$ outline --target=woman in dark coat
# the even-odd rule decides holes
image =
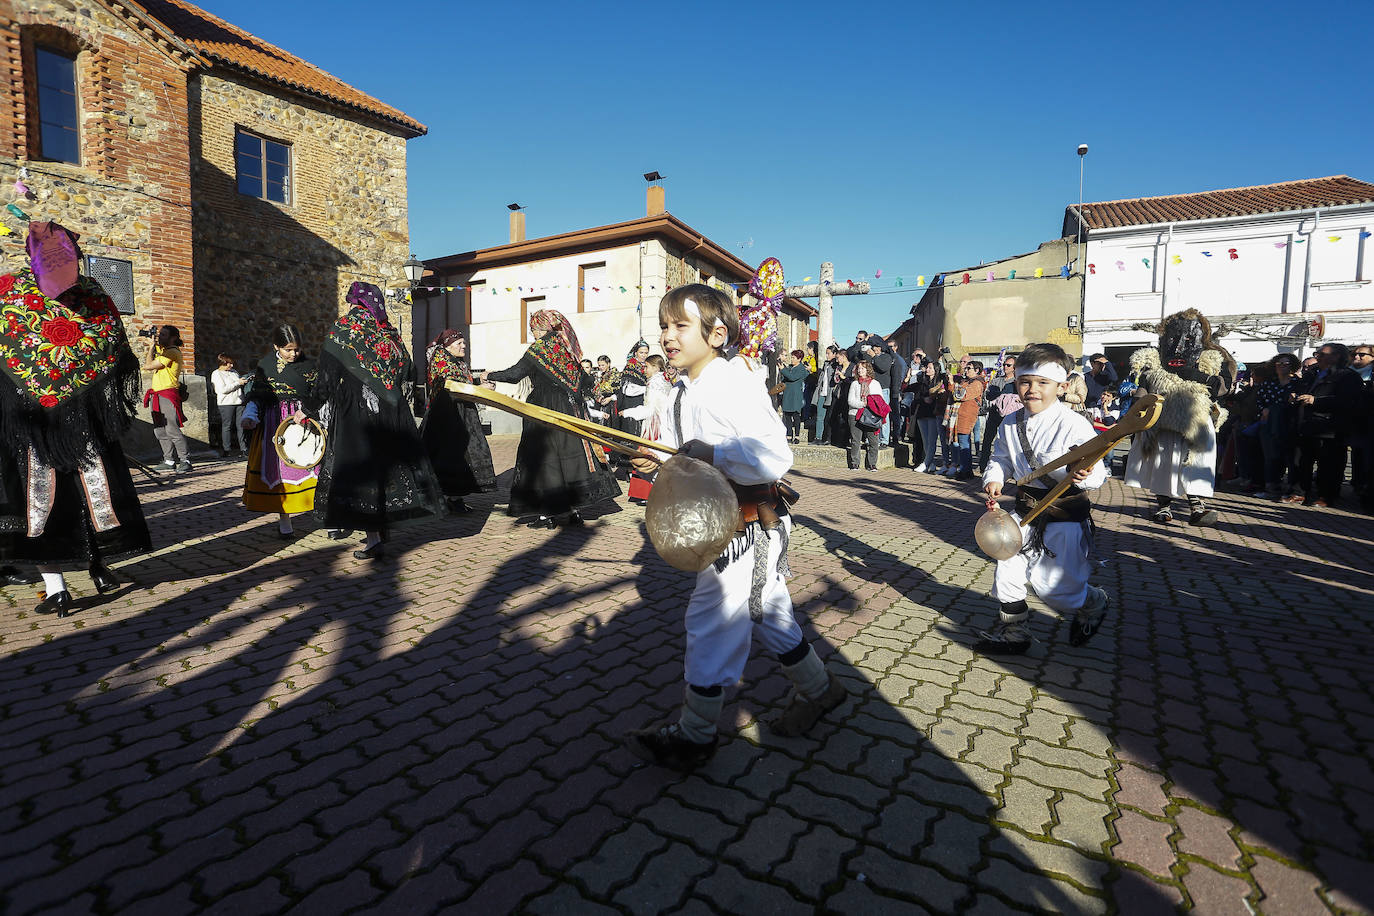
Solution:
[[[407,395],[413,365],[396,329],[389,323],[381,290],[371,283],[353,282],[346,299],[352,308],[333,325],[320,355],[317,394],[323,402],[328,435],[314,502],[315,514],[326,528],[362,529],[367,533],[362,549],[353,552],[357,559],[371,560],[383,555],[382,533],[394,526],[444,514],[443,496],[421,442]]]
[[[558,524],[578,525],[582,523],[578,510],[621,494],[620,486],[602,459],[602,452],[583,439],[561,429],[526,419],[518,448],[508,513],[513,516],[537,515],[532,527],[554,527]],[[514,367],[487,373],[486,382],[517,383],[528,377],[533,385],[526,403],[588,420],[584,402],[594,383],[581,366],[582,353],[574,331],[561,314],[553,310],[539,310],[529,317],[530,331],[539,338]]]
[[[444,387],[446,381],[452,380],[469,384],[481,384],[481,379],[474,376],[466,360],[466,341],[461,332],[447,328],[432,342],[427,352],[427,377],[428,409],[421,430],[421,438],[447,502],[449,511],[461,513],[471,511],[462,497],[474,492],[495,490],[496,480],[492,458],[476,404],[456,398]]]

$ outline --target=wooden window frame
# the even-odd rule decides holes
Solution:
[[[37,158],[44,161],[59,162],[80,166],[82,162],[80,55],[79,50],[43,41],[35,41],[32,46],[31,60],[33,61],[32,94],[34,113],[32,121],[36,133],[32,145]],[[71,76],[70,91],[73,122],[70,129],[74,135],[75,149],[75,159],[69,159],[48,155],[44,148],[44,111],[41,99],[43,86],[39,83],[38,59],[41,52],[71,63]],[[57,87],[65,96],[68,92],[68,86]],[[69,129],[64,125],[59,125],[60,131]]]
[[[235,124],[233,148],[235,171],[235,189],[239,195],[288,207],[293,206],[295,189],[294,172],[295,158],[293,145]],[[258,177],[260,193],[252,194],[245,192],[242,187],[243,178],[239,165],[239,149],[240,137],[249,137],[259,142],[259,160],[262,174]],[[283,185],[283,195],[285,199],[279,201],[267,196],[267,147],[269,143],[283,148],[286,152],[286,170]]]
[[[546,299],[545,295],[536,297],[521,298],[520,325],[520,340],[521,344],[529,344],[529,319],[530,309],[529,307],[531,303],[543,303]]]
[[[576,309],[577,313],[583,313],[585,310],[585,293],[586,271],[590,269],[604,268],[608,265],[605,260],[598,262],[591,262],[578,265],[577,290],[577,304]]]

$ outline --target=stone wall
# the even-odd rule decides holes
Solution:
[[[349,284],[359,279],[383,286],[400,283],[408,250],[405,138],[360,121],[326,103],[307,103],[241,78],[205,73],[194,76],[190,86],[191,143],[193,152],[194,246],[196,261],[196,322],[206,357],[203,372],[213,370],[213,353],[228,352],[245,368],[266,353],[272,329],[283,322],[297,324],[306,338],[306,352],[316,353],[330,324],[338,316]],[[236,126],[290,146],[292,175],[288,204],[279,204],[238,193],[234,154]],[[411,327],[410,306],[403,302],[391,305],[392,319],[406,335]]]
[[[132,261],[136,316],[128,322],[134,326],[169,323],[180,327],[188,368],[195,360],[191,239],[190,165],[186,133],[186,61],[169,48],[154,43],[125,20],[94,0],[0,0],[0,181],[7,190],[21,167],[27,168],[30,197],[13,201],[34,220],[56,220],[80,234],[85,254]],[[74,164],[39,160],[32,51],[35,43],[76,54],[81,161]],[[8,271],[24,266],[24,224],[6,211],[0,217],[15,233],[0,239],[1,269]]]

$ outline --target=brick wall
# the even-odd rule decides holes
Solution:
[[[361,122],[327,104],[290,99],[264,84],[214,72],[195,75],[191,81],[190,106],[192,128],[197,327],[205,352],[227,351],[243,364],[266,353],[272,328],[284,322],[294,323],[305,333],[307,353],[316,353],[329,324],[339,315],[348,285],[361,279],[384,287],[401,282],[408,251],[405,139]],[[291,146],[292,188],[286,205],[251,197],[237,191],[234,152],[236,127]],[[408,335],[411,325],[409,304],[392,305],[392,318]]]

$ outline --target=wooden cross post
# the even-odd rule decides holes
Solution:
[[[822,352],[833,340],[833,315],[832,296],[862,294],[870,293],[870,284],[866,281],[841,281],[838,285],[834,281],[833,262],[824,262],[820,269],[820,283],[802,286],[790,286],[786,288],[785,295],[796,298],[805,298],[818,297],[818,349]]]

